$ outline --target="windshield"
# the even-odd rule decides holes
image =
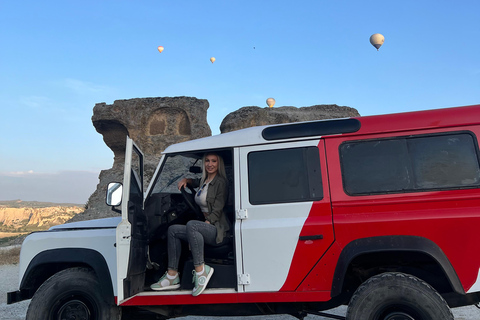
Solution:
[[[192,173],[188,170],[193,166],[202,168],[202,160],[196,158],[180,155],[174,156],[167,156],[167,157],[161,170],[160,175],[155,184],[153,188],[153,193],[180,193],[177,186],[178,182],[183,178],[193,178],[191,179],[201,178],[202,173]]]

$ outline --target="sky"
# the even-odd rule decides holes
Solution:
[[[207,119],[214,135],[219,133],[219,126],[226,115],[245,106],[266,107],[266,98],[273,97],[277,101],[275,107],[286,106],[302,107],[323,104],[334,104],[356,108],[361,115],[370,115],[480,104],[480,2],[476,0],[333,1],[313,0],[296,1],[244,0],[203,1],[159,0],[129,1],[115,0],[27,1],[0,0],[0,200],[20,200],[85,203],[95,190],[100,170],[110,169],[113,163],[113,154],[93,127],[91,120],[94,104],[104,102],[110,105],[116,100],[137,98],[188,96],[209,100]],[[368,41],[373,33],[383,33],[386,43],[377,51]],[[162,54],[157,51],[158,45],[164,47]],[[209,60],[211,56],[217,58],[213,65]]]

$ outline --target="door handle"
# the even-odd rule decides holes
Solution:
[[[323,239],[323,235],[312,235],[310,236],[301,236],[300,235],[299,240],[303,241],[310,240],[316,240]]]

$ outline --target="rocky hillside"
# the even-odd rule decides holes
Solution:
[[[82,206],[73,204],[60,204],[36,202],[24,202],[20,200],[13,201],[0,201],[0,231],[5,232],[20,232],[41,230],[45,230],[52,226],[64,223],[79,213],[83,212],[84,208]]]

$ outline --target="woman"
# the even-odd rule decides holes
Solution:
[[[192,253],[195,270],[193,270],[194,281],[193,296],[197,296],[204,291],[214,271],[214,269],[204,263],[204,243],[212,245],[222,243],[229,229],[229,225],[223,210],[227,197],[227,182],[223,160],[219,155],[212,153],[206,153],[203,158],[204,168],[202,174],[202,179],[188,179],[184,178],[178,182],[178,189],[185,188],[188,184],[195,188],[201,186],[195,196],[195,201],[199,206],[205,217],[205,221],[191,220],[185,225],[173,225],[168,228],[168,269],[158,282],[151,285],[151,289],[159,291],[164,290],[178,289],[180,285],[178,266],[181,253],[181,240],[188,241]]]

